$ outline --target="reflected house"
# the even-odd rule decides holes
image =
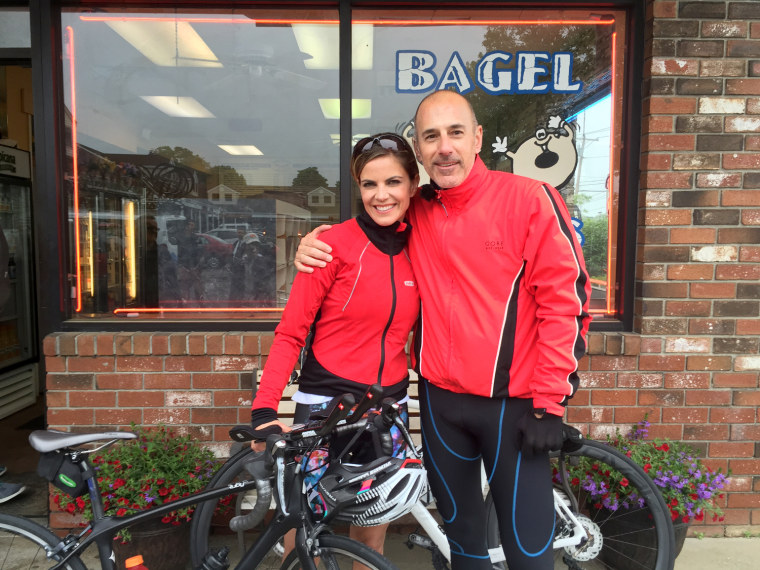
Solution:
[[[312,213],[314,221],[320,223],[335,223],[338,221],[337,216],[337,206],[338,194],[330,189],[320,186],[307,193],[307,204]]]

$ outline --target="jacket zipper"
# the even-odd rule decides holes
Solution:
[[[386,337],[393,320],[395,314],[395,310],[397,299],[394,272],[394,262],[393,255],[389,255],[390,265],[390,281],[392,296],[392,301],[390,315],[382,334],[381,339],[381,351],[377,382],[382,385],[382,375],[384,367],[385,355],[386,354],[385,343]]]

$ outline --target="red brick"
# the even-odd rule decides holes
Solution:
[[[68,392],[53,391],[48,389],[45,394],[45,402],[48,409],[59,408],[64,408],[68,407]]]
[[[711,299],[720,298],[735,298],[736,294],[736,283],[693,283],[690,287],[690,297],[695,298]],[[701,266],[708,268],[711,273],[712,271],[712,266]]]
[[[641,354],[656,353],[662,352],[662,348],[663,340],[659,338],[641,338]]]
[[[653,151],[668,151],[668,152],[681,150],[692,151],[695,149],[696,136],[692,134],[654,134],[644,136],[642,142],[642,152]]]
[[[696,187],[701,188],[719,188],[740,187],[742,183],[742,175],[739,173],[715,172],[711,172],[709,173],[697,173],[696,182]]]
[[[213,358],[213,370],[221,372],[230,371],[251,371],[258,367],[259,361],[259,357],[237,356],[218,356]]]
[[[225,336],[224,343],[224,354],[229,355],[238,355],[242,354],[242,335],[238,334],[229,334]]]
[[[708,418],[708,408],[679,407],[664,407],[662,410],[662,423],[692,424],[703,424],[707,422]]]
[[[202,355],[207,354],[206,347],[205,334],[200,334],[197,333],[188,335],[187,343],[188,349],[188,354],[193,355]]]
[[[740,335],[756,335],[760,334],[760,320],[756,319],[737,319],[736,324],[736,333]]]
[[[145,374],[144,380],[145,384],[145,389],[164,389],[168,390],[189,389],[191,386],[191,373],[167,373],[163,374]]]
[[[589,333],[587,336],[587,354],[604,354],[605,335],[598,333]]]
[[[111,391],[90,390],[86,391],[73,391],[69,392],[69,407],[74,408],[87,408],[114,407],[116,404],[116,392]]]
[[[656,19],[677,18],[678,2],[676,1],[671,1],[662,0],[651,3],[653,14]]]
[[[687,441],[724,441],[728,439],[729,431],[729,426],[725,424],[721,425],[685,425],[683,431],[683,439]]]
[[[725,85],[725,95],[756,95],[760,94],[760,78],[736,78],[732,79],[727,79]]]
[[[665,316],[710,316],[712,308],[710,301],[666,301],[665,306]]]
[[[731,459],[729,465],[733,475],[755,475],[760,473],[760,459]]]
[[[716,268],[716,279],[725,280],[756,280],[760,279],[760,265],[753,266],[745,265],[718,265]],[[740,261],[748,261],[746,260],[740,259]]]
[[[648,226],[666,226],[689,225],[692,223],[692,214],[690,210],[682,209],[675,209],[659,210],[647,209],[644,214],[644,218],[643,223]]]
[[[222,390],[239,389],[240,385],[240,378],[239,373],[210,373],[206,374],[196,373],[192,373],[192,389],[217,389]]]
[[[683,427],[679,424],[652,424],[649,429],[649,439],[660,439],[683,440]]]
[[[726,169],[746,170],[749,169],[760,169],[760,156],[756,153],[747,154],[735,153],[725,153],[723,156],[722,166]]]
[[[643,123],[643,128],[644,132],[655,133],[673,133],[673,117],[665,115],[651,115],[653,116],[646,117]]]
[[[757,372],[751,372],[747,373],[715,373],[713,377],[713,385],[718,388],[723,387],[748,388],[757,388],[759,385]]]
[[[750,424],[756,422],[757,413],[756,409],[742,408],[714,408],[710,410],[710,422],[716,424],[729,423],[727,424],[741,423]]]
[[[590,357],[590,366],[592,370],[597,371],[626,370],[636,370],[636,357],[630,356],[605,356],[600,355]]]
[[[748,28],[747,22],[739,21],[703,21],[701,24],[701,36],[705,38],[709,37],[720,38],[736,37],[745,38],[747,34]]]
[[[67,360],[67,367],[69,372],[114,372],[114,359],[111,357],[69,357]]]
[[[165,404],[164,392],[150,391],[141,390],[143,391],[124,391],[119,393],[118,402],[120,408],[139,407],[159,407]]]
[[[697,106],[697,102],[695,98],[677,97],[652,97],[644,103],[644,114],[686,115],[692,115],[696,113]]]
[[[678,59],[652,58],[651,70],[652,76],[697,76],[699,69],[699,61],[692,59],[688,60]]]
[[[760,391],[754,390],[752,391],[738,391],[734,392],[733,403],[734,406],[752,406],[756,407],[760,406]]]
[[[151,333],[143,333],[135,333],[133,336],[133,345],[134,355],[152,355],[151,338]]]
[[[732,394],[730,390],[686,390],[686,406],[722,406],[731,404]]]
[[[242,354],[249,356],[260,355],[260,334],[247,333],[243,335],[242,343],[243,342]]]
[[[211,370],[211,357],[207,356],[167,356],[164,361],[164,370],[168,372],[193,372],[198,371],[203,372]]]
[[[170,350],[169,352],[171,355],[180,356],[187,354],[187,334],[181,333],[170,334],[169,341]]]
[[[672,158],[670,154],[662,153],[650,153],[652,152],[643,154],[641,163],[642,170],[649,171],[657,171],[670,170],[672,167]]]
[[[715,371],[722,370],[731,370],[731,357],[725,356],[718,357],[712,356],[692,355],[687,357],[686,368],[688,370],[711,370]]]
[[[191,424],[191,410],[186,408],[149,408],[144,410],[143,415],[145,424],[149,425],[168,424],[174,426]],[[234,425],[232,422],[226,425]]]
[[[630,426],[638,423],[646,416],[649,421],[660,421],[660,408],[652,407],[618,407],[614,409],[614,413],[615,423]]]
[[[206,353],[210,355],[219,355],[224,354],[224,337],[223,333],[206,333]]]
[[[654,172],[652,173],[644,173],[642,183],[645,189],[659,189],[666,188],[670,189],[681,188],[692,188],[692,173],[686,172],[668,172],[662,173]]]
[[[710,375],[707,373],[665,373],[664,386],[668,388],[698,389],[705,389],[710,387]]]
[[[58,426],[67,426],[65,427],[80,425],[90,426],[93,425],[94,409],[80,408],[73,409],[69,408],[67,409],[48,409],[47,416],[47,420],[49,427]]]
[[[606,390],[596,389],[591,392],[591,404],[594,406],[636,406],[636,390]]]
[[[58,342],[59,334],[53,334],[45,337],[43,341],[43,354],[46,356],[55,356],[59,354],[58,347]]]
[[[76,343],[76,353],[80,356],[93,356],[96,354],[95,349],[95,337],[90,334],[81,334],[77,336]]]
[[[101,410],[95,410],[95,421],[96,425],[105,426],[128,426],[132,423],[138,424],[142,424],[142,410],[136,408],[124,409]]]
[[[62,390],[66,391],[73,390],[91,390],[94,386],[95,375],[90,373],[68,374],[48,373],[46,381],[46,386],[48,390]]]
[[[73,356],[77,354],[76,341],[76,333],[63,333],[59,338],[58,344],[59,354],[63,356]]]
[[[639,358],[639,370],[672,371],[683,371],[685,368],[685,357],[681,355],[672,355],[664,356],[648,355],[642,354]]]
[[[198,408],[192,410],[192,422],[195,425],[210,424],[219,424],[234,425],[237,420],[237,408]]]
[[[250,391],[244,390],[218,390],[213,393],[213,405],[220,407],[244,407],[249,408],[252,400],[252,395]],[[247,419],[250,420],[250,414]],[[247,408],[245,413],[248,413]]]
[[[97,335],[96,342],[97,354],[101,356],[113,355],[115,354],[114,347],[114,333],[103,333]]]
[[[260,339],[261,347],[261,355],[268,355],[270,352],[272,344],[274,340],[274,336],[272,332],[268,334],[262,334]]]
[[[709,451],[708,455],[711,457],[725,457],[729,458],[752,457],[754,454],[754,443],[748,442],[714,442],[709,444]]]
[[[760,494],[752,493],[730,493],[728,496],[728,509],[745,508],[760,508]]]
[[[743,209],[741,213],[741,221],[742,225],[760,225],[760,210],[755,210]]]
[[[132,346],[132,333],[119,333],[114,336],[114,347],[116,355],[131,355],[135,353]]]
[[[151,340],[152,354],[157,356],[160,355],[169,355],[169,335],[164,333],[153,333]]]
[[[640,390],[638,393],[638,399],[637,404],[641,406],[672,407],[684,405],[684,392],[681,390]]]
[[[129,374],[122,373],[118,374],[99,374],[95,377],[97,389],[102,390],[106,389],[125,390],[141,390],[143,387],[143,378],[141,374]]]
[[[673,228],[670,232],[670,243],[674,244],[685,243],[704,244],[715,243],[716,230],[712,228]]]
[[[635,372],[637,373],[619,373],[617,385],[620,388],[663,388],[663,375],[660,373],[652,373],[648,374]]]
[[[755,424],[753,425],[737,425],[732,427],[730,440],[735,441],[760,441],[760,424]],[[724,440],[728,440],[729,438],[725,436]]]
[[[745,262],[756,263],[760,262],[760,247],[741,246],[739,253],[739,262]]]
[[[574,395],[571,401],[575,406],[585,406],[589,405],[590,401],[590,391],[585,389],[581,388]]]
[[[722,206],[760,206],[760,193],[756,190],[723,190],[721,198],[721,202]],[[760,157],[753,155],[755,159],[760,161]]]
[[[154,356],[152,357],[139,356],[119,356],[116,360],[116,370],[126,372],[135,372],[139,371],[143,372],[154,371],[161,371],[163,368],[163,358]]]

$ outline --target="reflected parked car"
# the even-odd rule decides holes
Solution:
[[[199,241],[199,245],[203,248],[203,255],[209,268],[214,269],[225,266],[230,261],[234,245],[214,236],[207,234],[196,234]]]

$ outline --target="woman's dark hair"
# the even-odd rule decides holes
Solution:
[[[402,137],[394,133],[386,132],[366,137],[357,142],[352,155],[351,166],[351,174],[358,183],[360,174],[367,163],[379,157],[388,155],[396,157],[399,162],[412,180],[419,175],[418,164],[414,153],[408,142]]]

